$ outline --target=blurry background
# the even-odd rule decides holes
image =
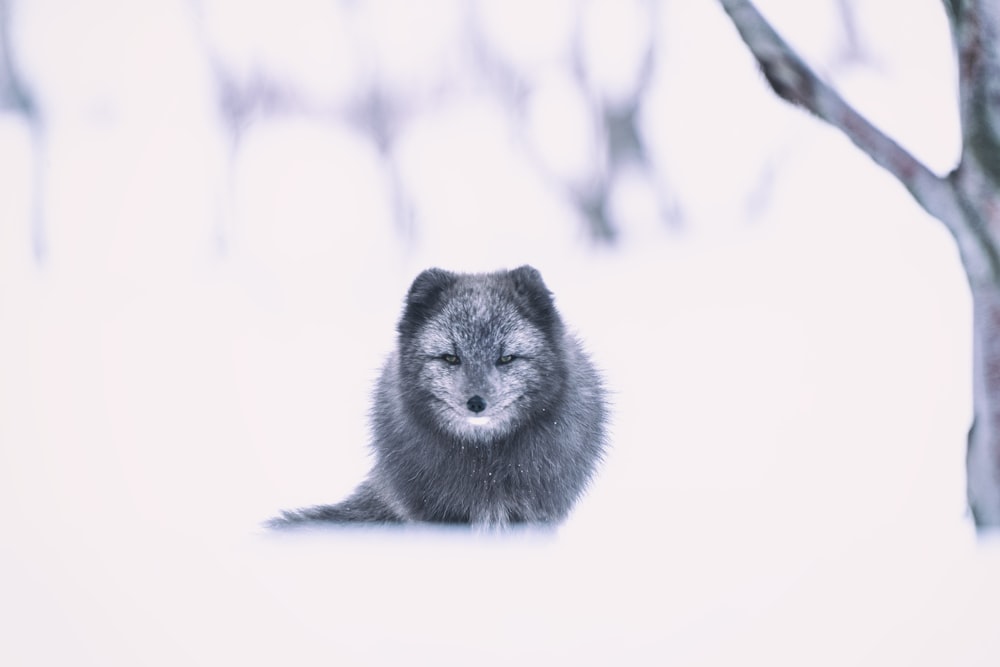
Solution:
[[[917,664],[994,665],[1000,654],[1000,549],[974,537],[964,504],[964,447],[971,410],[969,299],[953,241],[892,180],[838,134],[773,97],[717,4],[690,0],[457,0],[125,1],[0,0],[0,628],[1,664],[551,664]],[[479,272],[524,263],[537,266],[607,376],[614,400],[613,448],[585,500],[557,535],[472,536],[427,530],[267,536],[257,526],[277,509],[338,500],[367,472],[367,398],[411,278],[428,265]],[[758,5],[810,62],[868,117],[940,174],[952,168],[959,150],[954,67],[946,17],[939,1],[763,0]]]

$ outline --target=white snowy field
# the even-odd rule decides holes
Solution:
[[[1000,653],[1000,539],[976,538],[964,504],[964,446],[971,413],[971,307],[952,240],[894,182],[839,136],[771,98],[715,3],[664,2],[657,17],[658,67],[643,125],[659,178],[673,189],[685,213],[682,227],[662,225],[645,176],[625,174],[611,203],[623,236],[615,250],[589,244],[578,216],[538,171],[499,105],[472,83],[408,124],[393,149],[393,166],[414,213],[414,228],[400,232],[385,162],[354,126],[319,113],[266,114],[247,127],[232,155],[214,108],[210,80],[182,3],[98,3],[87,12],[55,0],[14,4],[16,51],[48,115],[41,168],[46,257],[37,263],[29,242],[36,183],[30,129],[15,113],[0,119],[0,665],[483,665],[542,664],[996,665]],[[424,528],[267,533],[259,524],[282,508],[339,500],[366,474],[368,392],[387,351],[408,281],[428,265],[483,271],[527,262],[541,269],[565,317],[605,371],[615,404],[610,451],[587,495],[559,531],[486,535]],[[404,3],[358,3],[365,15],[345,27],[326,4],[301,0],[281,15],[219,1],[202,3],[207,37],[234,71],[258,57],[319,106],[350,96],[356,69],[373,68],[395,87],[434,88],[461,20],[432,21],[411,35],[395,26]],[[958,151],[946,25],[938,3],[887,2],[859,7],[866,62],[829,72],[857,105],[936,170],[947,171]],[[539,150],[553,174],[584,179],[592,152],[574,136],[575,91],[561,76],[552,37],[576,3],[558,3],[529,30],[499,2],[479,2],[487,43],[540,81]],[[817,62],[836,61],[830,4],[804,15],[798,3],[773,0],[760,5]],[[614,42],[594,27],[584,46],[598,95],[627,89]],[[321,19],[364,42],[365,64],[341,65],[355,51],[325,52]],[[582,25],[619,26],[627,37],[642,23],[595,0]],[[906,4],[908,30],[893,29],[892,11]]]

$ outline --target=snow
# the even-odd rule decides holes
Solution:
[[[16,3],[17,49],[48,115],[43,206],[49,252],[39,266],[31,251],[33,149],[29,125],[13,114],[0,115],[0,567],[0,665],[389,664],[995,665],[1000,652],[1000,540],[975,537],[964,503],[964,440],[971,412],[970,303],[956,251],[945,230],[912,203],[906,192],[834,132],[772,99],[721,13],[709,3],[669,3],[656,16],[658,69],[641,125],[657,172],[618,174],[611,203],[623,235],[617,250],[593,246],[558,183],[587,177],[593,147],[580,114],[580,84],[561,72],[571,39],[572,4],[554,4],[533,22],[525,3],[476,2],[490,22],[482,37],[530,83],[524,135],[482,83],[467,83],[405,119],[388,159],[343,116],[310,112],[255,116],[231,151],[184,3],[160,2],[152,18],[119,2],[72,14],[74,24],[101,23],[95,51],[52,3]],[[425,528],[267,533],[259,523],[284,508],[338,500],[365,475],[368,398],[409,282],[426,265],[484,271],[526,262],[540,267],[565,317],[606,372],[614,404],[611,449],[586,497],[561,529],[492,534]],[[409,95],[451,77],[447,39],[469,17],[448,15],[428,39],[385,56],[392,3],[363,4],[363,11],[300,1],[280,31],[262,6],[244,14],[215,1],[205,34],[231,70],[245,77],[259,66],[318,105],[350,105],[356,70],[310,71],[340,60],[312,24],[300,42],[296,26],[312,20],[368,38],[381,75]],[[903,32],[893,27],[887,1],[864,15],[865,41],[880,57],[830,75],[940,171],[956,156],[956,117],[930,98],[954,99],[944,17],[914,9]],[[800,31],[818,59],[835,57],[839,38],[793,2],[761,3],[787,33]],[[626,54],[588,54],[600,92],[614,97],[632,85]],[[685,212],[682,229],[658,223],[655,188],[667,183]],[[593,48],[612,48],[596,30],[613,3],[594,2],[587,13]],[[637,20],[631,3],[608,23],[625,31]],[[397,197],[413,217],[401,230]],[[163,75],[154,82],[136,74],[151,66]],[[565,135],[547,131],[566,112]]]

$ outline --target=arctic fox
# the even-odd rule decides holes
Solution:
[[[605,447],[606,396],[602,380],[575,337],[567,333],[539,272],[528,265],[517,269],[486,274],[459,274],[437,269],[424,270],[411,285],[398,326],[397,348],[386,361],[374,393],[372,409],[374,465],[366,480],[343,502],[284,512],[269,524],[275,527],[311,522],[438,522],[500,527],[516,523],[555,524],[564,519],[590,479]]]

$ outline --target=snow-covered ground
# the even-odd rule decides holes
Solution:
[[[623,235],[616,251],[588,244],[577,214],[539,170],[504,108],[456,65],[455,44],[470,26],[467,3],[436,1],[434,22],[398,1],[339,5],[300,0],[281,12],[217,0],[199,4],[204,23],[192,23],[183,3],[31,2],[14,2],[16,51],[47,113],[42,166],[46,254],[38,265],[30,243],[35,181],[30,128],[19,115],[0,117],[0,665],[354,665],[373,664],[996,665],[1000,653],[1000,542],[975,538],[964,504],[964,439],[970,416],[970,304],[956,252],[944,229],[915,206],[904,191],[835,133],[771,98],[715,3],[676,1],[657,5],[658,67],[642,122],[660,185],[669,185],[684,212],[682,228],[661,224],[647,174],[625,173],[611,199]],[[410,279],[428,265],[480,271],[526,262],[538,267],[608,378],[614,400],[613,446],[589,493],[559,531],[485,535],[420,528],[269,535],[258,524],[281,508],[338,500],[365,475],[368,395]],[[865,61],[838,65],[833,6],[804,13],[799,2],[772,0],[760,4],[857,105],[936,170],[948,170],[958,150],[947,30],[939,2],[858,3]],[[584,180],[596,148],[581,140],[580,99],[627,91],[636,60],[627,40],[646,28],[626,4],[591,1],[581,18],[590,89],[582,93],[560,68],[577,3],[546,3],[549,15],[520,2],[480,1],[480,38],[532,82],[524,116],[551,177]],[[294,89],[305,111],[266,115],[244,129],[234,149],[218,117],[206,51],[241,78],[262,68]],[[381,77],[422,111],[406,121],[388,162],[339,111],[362,75]],[[403,186],[413,225],[400,230],[394,179]],[[462,83],[430,104],[420,97],[446,81]],[[891,20],[905,6],[906,31]]]

